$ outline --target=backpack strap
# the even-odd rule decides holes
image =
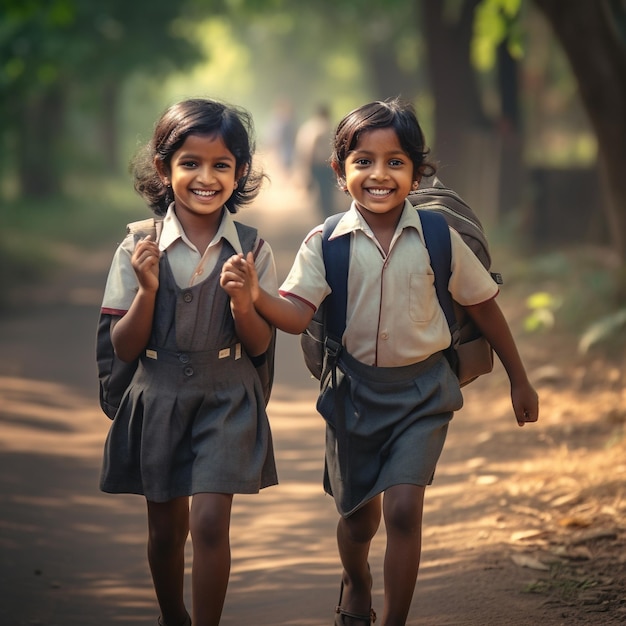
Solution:
[[[327,218],[324,223],[322,233],[322,251],[327,281],[332,291],[324,301],[325,313],[324,321],[325,327],[325,334],[339,343],[346,327],[348,273],[350,250],[350,234],[346,234],[331,240],[330,237],[344,213],[338,213]]]
[[[348,272],[350,251],[350,234],[343,235],[332,240],[329,239],[344,213],[339,213],[331,216],[325,220],[322,232],[322,249],[327,281],[332,291],[324,302],[326,334],[340,343],[346,325]],[[426,247],[429,253],[431,265],[435,276],[434,280],[437,298],[442,308],[452,336],[452,345],[458,341],[458,325],[454,311],[453,300],[448,288],[451,272],[451,242],[448,224],[442,215],[429,210],[418,210],[421,222]]]
[[[244,254],[246,254],[251,251],[256,259],[256,257],[263,243],[263,240],[259,239],[257,245],[258,232],[256,228],[241,223],[237,221],[234,221],[240,243]]]
[[[266,406],[269,401],[273,385],[274,375],[275,369],[274,365],[276,344],[276,329],[272,326],[272,336],[267,350],[262,354],[250,358],[256,370],[261,382]],[[264,239],[258,237],[258,232],[256,228],[234,221],[240,243],[244,254],[252,252],[255,260],[264,242]]]
[[[451,241],[449,227],[444,217],[436,212],[418,209],[418,213],[421,221],[425,244],[430,257],[430,261],[434,274],[434,281],[437,297],[451,332],[453,345],[457,342],[459,329],[454,310],[453,300],[448,287],[451,274]]]
[[[134,234],[136,242],[141,237],[149,235],[153,237],[154,241],[159,242],[163,224],[163,218],[152,217],[147,219],[132,222],[127,225],[127,234]]]

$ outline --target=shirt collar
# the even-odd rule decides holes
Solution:
[[[352,202],[350,208],[339,221],[329,238],[332,239],[357,230],[362,230],[371,233],[371,230],[364,219],[356,208],[355,202]],[[406,228],[415,228],[423,241],[423,234],[421,222],[417,211],[408,199],[405,199],[403,210],[398,224],[396,230],[396,235]]]
[[[168,208],[165,216],[163,220],[163,226],[159,241],[159,250],[164,251],[180,238],[188,246],[194,248],[193,244],[188,239],[180,222],[177,217],[174,208],[174,202]],[[235,223],[229,211],[224,208],[222,217],[219,228],[209,246],[210,247],[218,244],[222,238],[230,243],[237,254],[243,252],[239,239]]]

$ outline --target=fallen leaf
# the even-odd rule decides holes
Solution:
[[[566,517],[559,520],[558,525],[569,528],[575,527],[582,528],[588,527],[592,525],[592,521],[590,519],[581,517]]]
[[[513,561],[517,566],[543,571],[549,571],[550,567],[542,562],[537,558],[531,555],[523,554],[515,554],[511,556]]]
[[[512,534],[511,537],[511,541],[514,542],[526,540],[544,536],[549,533],[547,531],[538,529],[531,529],[529,530],[519,531]]]

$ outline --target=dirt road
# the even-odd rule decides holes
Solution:
[[[455,416],[435,482],[427,491],[422,566],[409,622],[412,626],[614,624],[626,622],[624,598],[624,477],[626,473],[622,452],[603,451],[601,436],[611,432],[604,421],[599,429],[586,428],[590,416],[565,411],[557,373],[541,382],[544,423],[519,430],[512,418],[504,376],[498,365],[494,374],[467,389],[465,408]],[[158,614],[145,557],[145,510],[141,497],[104,495],[97,490],[101,451],[109,423],[98,408],[94,358],[94,329],[110,250],[78,259],[74,269],[45,287],[23,294],[23,307],[0,319],[0,625],[5,626],[36,625],[56,626],[155,625]],[[233,568],[223,619],[224,626],[327,626],[332,623],[340,573],[334,538],[336,516],[333,502],[321,491],[324,427],[314,408],[315,388],[302,363],[297,338],[279,334],[275,392],[269,407],[281,484],[255,496],[235,497],[232,527]],[[275,189],[259,207],[241,215],[244,221],[257,222],[274,248],[281,278],[307,228],[316,222],[315,212],[302,197],[286,206]],[[382,554],[385,533],[382,527],[372,548],[371,564],[375,582],[374,607],[382,607]],[[543,366],[547,348],[521,346],[533,370]],[[560,525],[568,514],[592,520],[589,524]],[[586,487],[593,491],[598,510],[572,508],[590,501]],[[564,416],[580,426],[570,428],[566,444],[561,437]],[[595,484],[581,463],[594,459]],[[568,581],[575,589],[569,596],[561,592]],[[603,499],[597,494],[600,483],[607,490]],[[619,403],[619,390],[610,391]]]

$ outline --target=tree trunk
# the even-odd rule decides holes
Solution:
[[[430,0],[424,0],[420,3],[422,15],[422,29],[427,45],[427,54],[430,86],[435,100],[435,133],[434,156],[439,164],[439,174],[446,185],[455,189],[473,205],[493,214],[497,202],[499,145],[494,136],[491,125],[484,114],[479,90],[470,61],[470,44],[472,36],[475,10],[481,0],[464,0],[459,14],[454,20],[446,19],[444,12],[446,3]]]
[[[604,205],[613,247],[623,261],[626,257],[625,239],[626,227],[626,114],[626,41],[617,24],[623,25],[626,18],[624,4],[605,0],[535,0],[536,6],[544,13],[567,55],[579,86],[581,98],[597,137],[600,165],[607,190],[608,202]]]
[[[118,84],[114,79],[103,82],[100,112],[101,143],[104,162],[109,172],[113,174],[117,173],[120,168],[118,126],[118,104],[119,88]]]
[[[57,84],[42,92],[36,93],[20,102],[20,107],[15,111],[16,127],[18,134],[16,144],[16,156],[18,177],[21,194],[26,197],[38,199],[58,194],[62,188],[61,172],[62,168],[62,142],[64,123],[64,95],[62,90]]]
[[[523,138],[522,117],[520,111],[519,84],[519,70],[517,61],[510,54],[506,40],[499,45],[497,52],[497,81],[500,98],[500,117],[498,121],[498,130],[501,147],[501,159],[498,208],[501,213],[510,213],[521,208],[522,192],[527,177],[523,159]]]
[[[394,30],[396,26],[391,16],[379,15],[369,22],[368,30],[364,42],[363,54],[367,57],[367,66],[370,72],[370,85],[372,93],[375,99],[382,100],[399,96],[408,101],[412,101],[416,94],[416,78],[413,74],[409,74],[401,68],[396,57],[397,53],[394,43]]]

